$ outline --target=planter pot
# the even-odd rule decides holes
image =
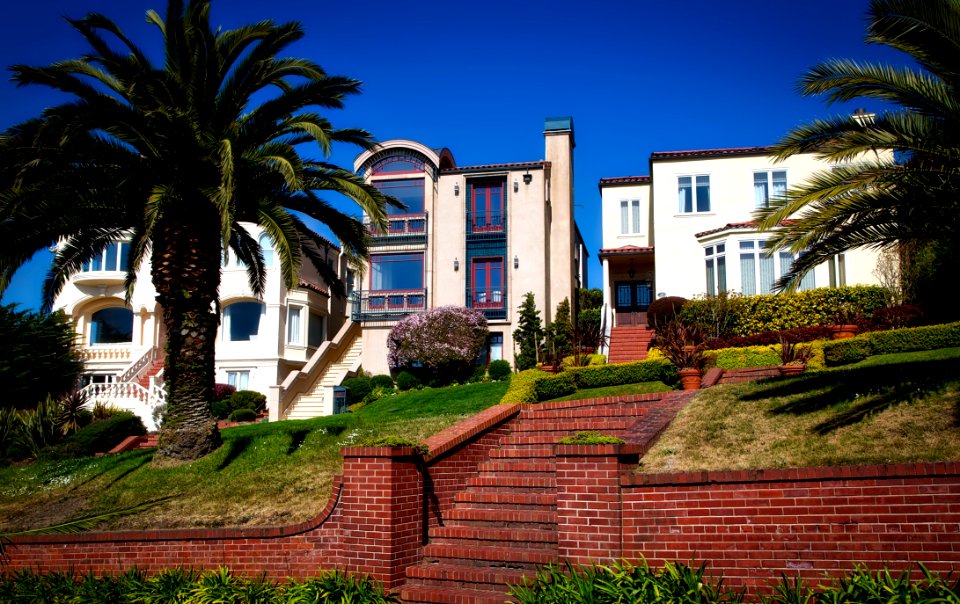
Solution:
[[[855,324],[844,324],[840,325],[835,325],[830,327],[831,334],[831,338],[835,340],[838,339],[844,339],[854,337],[858,330],[858,326]]]
[[[799,364],[795,364],[793,365],[783,365],[779,366],[779,370],[782,376],[795,376],[801,374],[805,369],[805,365]]]
[[[701,384],[701,375],[699,370],[694,368],[686,368],[679,371],[681,387],[684,390],[690,390],[699,389]]]

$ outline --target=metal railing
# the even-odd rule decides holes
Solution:
[[[416,312],[421,312],[427,309],[427,289],[418,289],[416,290],[390,290],[356,291],[352,293],[352,321],[365,321],[398,318]]]
[[[426,242],[428,213],[392,215],[387,216],[387,230],[383,231],[375,228],[369,220],[364,220],[364,224],[369,230],[375,242],[383,243],[404,242],[408,243],[415,242]]]
[[[476,237],[494,237],[505,236],[507,224],[507,218],[506,214],[498,212],[467,212],[466,217],[466,234]]]
[[[505,319],[507,310],[507,294],[505,286],[495,288],[478,288],[474,289],[468,288],[466,291],[467,307],[482,311],[488,319]]]

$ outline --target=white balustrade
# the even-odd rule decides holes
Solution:
[[[79,352],[80,356],[83,361],[129,361],[132,355],[132,351],[129,346],[123,347],[112,347],[91,346],[81,348]]]

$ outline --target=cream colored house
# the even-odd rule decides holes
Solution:
[[[458,166],[449,149],[433,149],[411,140],[390,140],[356,157],[354,170],[386,193],[404,201],[407,210],[390,212],[387,232],[375,232],[369,261],[354,286],[351,319],[362,325],[362,367],[370,373],[388,373],[387,336],[395,322],[406,315],[442,305],[454,305],[480,309],[488,320],[490,332],[484,360],[505,359],[513,363],[517,307],[526,292],[533,292],[543,320],[550,322],[552,311],[563,298],[573,301],[577,288],[586,283],[585,269],[587,254],[573,217],[573,150],[575,146],[572,117],[546,119],[544,128],[545,159],[529,162]]]
[[[244,267],[231,258],[223,266],[220,290],[221,322],[216,345],[216,381],[237,387],[272,394],[271,416],[279,417],[276,389],[288,375],[303,368],[318,349],[335,335],[345,322],[346,299],[332,296],[313,265],[304,259],[298,287],[289,290],[283,283],[270,241],[255,224],[244,224],[250,235],[259,240],[267,269],[266,290],[261,300],[252,295]],[[153,427],[152,410],[165,399],[162,384],[163,346],[167,338],[152,282],[149,259],[142,264],[130,304],[124,303],[124,282],[129,244],[118,240],[69,280],[53,304],[73,317],[84,364],[82,383],[90,399],[135,410],[149,427]],[[338,247],[330,242],[326,249],[327,262],[345,272],[345,264]]]
[[[817,172],[831,167],[811,154],[800,154],[778,163],[770,155],[770,147],[753,147],[653,153],[650,158],[650,175],[600,179],[603,239],[599,254],[603,269],[603,287],[607,327],[642,324],[647,306],[657,297],[678,296],[689,298],[726,291],[748,294],[771,293],[772,284],[789,268],[796,257],[788,252],[764,253],[765,235],[756,231],[751,212],[768,203],[771,198],[804,181]],[[801,289],[818,287],[875,283],[876,252],[869,250],[851,250],[819,266],[802,281]]]

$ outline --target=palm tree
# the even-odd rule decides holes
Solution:
[[[866,42],[886,45],[912,56],[919,68],[901,68],[844,60],[830,60],[813,68],[800,80],[800,90],[807,95],[824,95],[830,103],[864,99],[885,103],[890,109],[877,115],[859,112],[855,115],[816,120],[789,133],[775,147],[774,155],[781,159],[809,151],[840,165],[787,192],[783,198],[755,214],[761,229],[773,230],[772,248],[803,252],[792,268],[777,284],[780,289],[796,287],[805,273],[835,255],[856,247],[949,250],[955,246],[960,215],[960,0],[871,0]]]
[[[344,194],[358,204],[378,229],[385,226],[385,203],[394,203],[350,172],[329,163],[301,158],[297,146],[315,142],[326,159],[334,143],[345,142],[368,148],[374,143],[367,131],[335,128],[315,110],[341,108],[346,96],[359,93],[359,81],[329,74],[310,60],[277,56],[304,35],[300,24],[265,21],[227,31],[210,28],[210,0],[168,0],[165,18],[149,10],[146,19],[161,31],[166,63],[157,67],[111,20],[97,13],[69,22],[91,46],[89,55],[43,67],[13,66],[13,79],[20,85],[39,84],[70,94],[73,98],[5,131],[0,140],[0,293],[15,272],[37,249],[61,241],[43,289],[48,308],[67,279],[110,242],[129,237],[132,246],[126,284],[129,298],[139,266],[148,256],[168,338],[164,367],[169,401],[156,460],[190,460],[206,454],[221,444],[219,434],[208,408],[214,382],[214,353],[221,260],[229,252],[246,265],[252,291],[261,296],[265,285],[264,261],[256,240],[240,225],[241,221],[259,224],[273,241],[286,285],[295,287],[303,258],[310,260],[336,293],[343,293],[342,283],[322,259],[323,240],[304,224],[301,215],[326,223],[349,255],[365,256],[367,234],[360,220],[343,214],[317,194],[328,191]]]

